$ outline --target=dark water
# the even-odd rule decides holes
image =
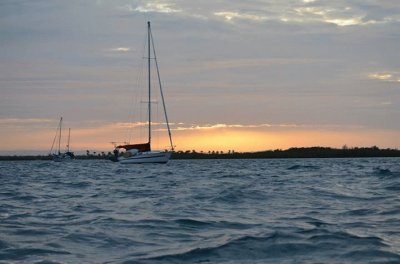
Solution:
[[[168,165],[123,165],[105,161],[76,161],[72,163],[55,163],[46,161],[0,162],[0,263],[238,263],[400,263],[400,158],[376,158],[370,159],[236,160],[171,161]]]

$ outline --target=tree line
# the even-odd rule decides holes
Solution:
[[[339,158],[362,157],[400,157],[400,150],[387,148],[388,149],[381,149],[376,146],[370,147],[357,147],[351,148],[344,146],[341,148],[319,147],[313,147],[291,148],[284,150],[280,149],[255,152],[240,152],[230,151],[227,153],[215,151],[209,152],[183,151],[179,151],[173,154],[172,159],[211,159],[215,158],[222,159],[244,159],[248,158],[252,159],[263,158]]]
[[[341,148],[319,147],[313,147],[291,148],[284,150],[280,149],[255,152],[237,152],[233,150],[230,150],[226,152],[220,151],[197,152],[196,150],[178,151],[174,152],[171,159],[254,159],[291,158],[340,158],[363,157],[400,157],[400,150],[387,148],[385,149],[381,149],[376,146],[370,147],[358,147],[350,148],[345,145]],[[77,159],[108,159],[114,155],[110,152],[99,152],[86,150],[86,154],[74,156]],[[12,155],[14,156],[0,156],[0,160],[50,160],[53,158],[49,155],[23,156]]]

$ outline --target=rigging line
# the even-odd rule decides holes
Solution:
[[[154,58],[157,71],[158,82],[159,82],[160,93],[162,100],[164,111],[166,121],[167,125],[169,138],[172,151],[174,148],[172,140],[171,132],[167,115],[165,102],[162,89],[162,85],[159,71],[157,58],[154,45],[154,41],[153,36],[151,31],[150,29],[150,34],[153,50]]]
[[[56,133],[55,132],[55,137],[54,137],[50,151],[49,155],[50,154],[51,154],[53,150],[54,145],[56,141],[58,133],[57,134],[58,130],[58,125],[55,131]]]
[[[160,127],[160,123],[159,108],[159,103],[158,105],[159,97],[159,93],[155,93],[155,97],[156,111],[156,121],[157,127]],[[156,135],[156,145],[159,150],[160,146],[160,133],[158,129],[156,131],[155,129]]]

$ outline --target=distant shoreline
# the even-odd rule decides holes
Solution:
[[[206,152],[186,151],[178,151],[173,153],[172,158],[176,160],[189,159],[268,159],[291,158],[351,158],[394,157],[400,157],[400,150],[396,149],[382,149],[375,147],[361,148],[340,148],[342,149],[323,147],[293,148],[285,150],[279,150],[281,149],[255,152],[237,152],[231,151],[227,153],[216,151],[205,153]],[[5,156],[0,156],[0,161],[36,160],[52,160],[52,157],[48,155],[7,155]],[[91,155],[76,155],[76,159],[83,160],[108,160],[110,155]]]

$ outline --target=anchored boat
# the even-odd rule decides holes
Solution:
[[[117,145],[114,151],[114,156],[111,160],[125,164],[148,163],[167,163],[169,160],[174,149],[165,103],[161,82],[157,60],[151,28],[150,21],[147,24],[147,50],[148,90],[148,114],[148,142],[145,143]],[[151,59],[154,59],[156,71],[157,72],[158,84],[160,91],[164,113],[171,149],[170,151],[156,151],[152,150],[152,120],[151,97],[152,93],[151,88]],[[126,150],[122,155],[121,152],[122,149]]]
[[[54,137],[52,146],[50,151],[50,155],[52,156],[53,161],[57,162],[68,161],[69,161],[75,158],[74,153],[70,151],[70,129],[69,127],[68,139],[66,147],[67,148],[65,152],[63,154],[61,151],[61,147],[62,127],[62,123],[63,119],[61,116],[59,123],[56,133],[55,137]],[[53,152],[55,142],[58,142],[58,149]]]

